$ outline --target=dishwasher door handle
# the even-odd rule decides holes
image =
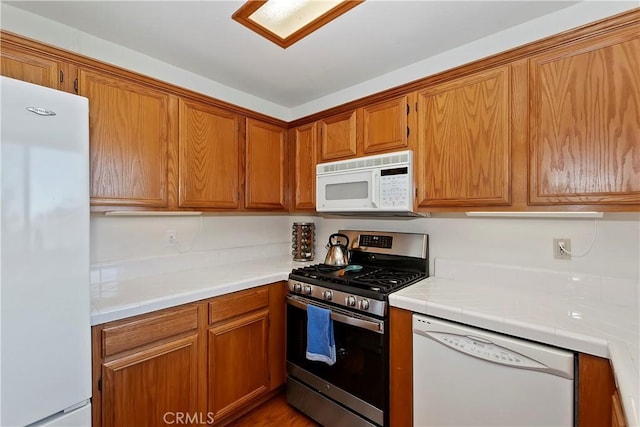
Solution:
[[[468,334],[464,335],[444,332],[418,330],[414,330],[414,333],[431,339],[444,346],[473,358],[484,360],[491,363],[502,365],[512,368],[536,371],[551,374],[565,378],[572,379],[574,376],[560,370],[551,368],[545,364],[524,355],[515,351],[501,346],[487,339]]]

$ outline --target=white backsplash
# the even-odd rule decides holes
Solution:
[[[579,286],[578,290],[583,296],[617,304],[638,303],[640,276],[640,214],[608,214],[597,220],[597,234],[592,248],[585,256],[567,261],[553,259],[552,238],[571,238],[573,252],[583,252],[592,240],[594,229],[594,219],[470,218],[459,215],[434,215],[429,218],[405,219],[389,219],[272,215],[204,215],[200,217],[110,217],[93,213],[91,220],[91,243],[92,283],[119,280],[235,262],[291,255],[291,225],[295,222],[314,222],[316,226],[315,262],[323,262],[326,253],[325,246],[330,234],[341,228],[425,233],[429,235],[429,269],[431,275],[450,274],[436,269],[434,263],[436,258],[471,264],[475,267],[455,270],[456,278],[499,282],[508,286],[539,286],[560,292],[566,291],[567,286]],[[169,246],[166,241],[166,230],[176,230],[180,246]]]
[[[434,276],[442,278],[473,283],[480,285],[492,285],[509,288],[543,292],[548,295],[556,295],[584,301],[630,306],[638,306],[639,286],[637,281],[590,274],[563,272],[545,269],[528,268],[488,263],[482,263],[436,258]]]
[[[292,217],[291,222],[312,219],[316,223],[317,259],[321,261],[326,253],[324,247],[330,234],[340,229],[354,229],[425,233],[429,235],[430,274],[434,273],[434,261],[435,257],[472,262],[489,263],[572,273],[622,278],[640,281],[640,213],[610,213],[599,219],[507,218],[473,218],[462,215],[444,215],[436,214],[428,218],[402,219],[357,219],[349,217]],[[575,257],[571,260],[553,260],[553,238],[571,238],[572,252],[579,253],[585,251],[592,241],[595,221],[597,226],[596,238],[590,251],[583,257]]]
[[[115,217],[93,214],[91,218],[91,283],[103,283],[118,280],[127,280],[151,275],[181,271],[252,260],[286,256],[291,250],[289,222],[288,215],[248,215],[244,216],[212,215],[181,217],[162,216],[156,217]],[[176,245],[168,245],[166,234],[168,230],[175,230],[178,241]]]

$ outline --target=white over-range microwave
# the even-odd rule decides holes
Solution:
[[[414,195],[413,162],[413,154],[411,150],[403,151],[320,164],[316,165],[316,210],[320,212],[342,214],[352,214],[365,213],[370,214],[413,215]]]

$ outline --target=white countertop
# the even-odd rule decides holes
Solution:
[[[629,426],[640,426],[640,402],[638,361],[639,345],[638,308],[609,304],[596,303],[581,297],[535,292],[520,288],[512,288],[437,277],[432,277],[392,294],[389,299],[392,306],[434,316],[610,359]],[[292,269],[309,264],[293,262],[289,256],[256,260],[246,263],[234,263],[147,276],[128,280],[114,280],[91,284],[91,324],[95,325],[275,282],[285,280]]]
[[[247,263],[227,264],[148,276],[142,278],[91,284],[91,324],[95,325],[192,302],[287,279],[291,270],[307,264],[292,261],[290,257],[279,257],[251,261]]]
[[[390,304],[395,307],[462,323],[531,340],[610,359],[629,427],[640,425],[639,361],[639,344],[638,307],[600,303],[569,295],[550,295],[546,292],[512,288],[436,277],[431,277],[390,295]]]

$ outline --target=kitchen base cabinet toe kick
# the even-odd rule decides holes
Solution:
[[[284,281],[95,326],[92,330],[93,386],[93,427],[188,425],[210,425],[225,426],[281,391],[284,383]]]

